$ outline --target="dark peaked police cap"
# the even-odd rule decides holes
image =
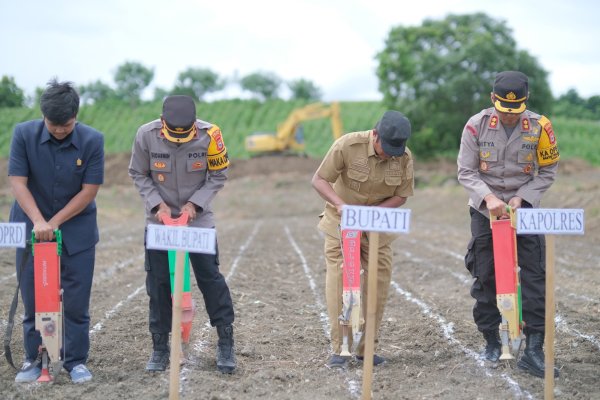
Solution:
[[[495,108],[499,111],[505,113],[512,113],[517,114],[526,111],[526,102],[528,95],[528,76],[518,71],[504,71],[497,74],[493,88],[493,100]]]
[[[190,96],[180,95],[173,95],[166,98],[163,103],[162,118],[170,132],[182,134],[188,132],[193,126],[196,119],[196,109],[194,101]]]
[[[377,123],[375,128],[380,139],[383,151],[390,156],[400,156],[404,154],[407,140],[408,140],[411,134],[411,125],[409,120],[401,113],[397,111],[390,110],[385,112],[381,119]]]

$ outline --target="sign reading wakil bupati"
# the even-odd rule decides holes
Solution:
[[[146,246],[149,249],[166,250],[177,250],[186,251],[194,253],[216,254],[216,234],[215,229],[180,226],[171,226],[156,224],[149,224],[147,229]]]
[[[519,208],[517,211],[517,234],[554,234],[563,235],[567,234],[584,235],[584,209],[543,209]]]
[[[26,223],[0,223],[0,247],[13,247],[24,248],[26,245]]]
[[[368,206],[354,206],[344,205],[342,210],[341,229],[351,229],[365,231],[385,232],[408,233],[410,225],[410,209],[406,209]]]

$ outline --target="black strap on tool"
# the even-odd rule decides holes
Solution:
[[[21,278],[22,274],[31,252],[31,244],[28,240],[26,246],[21,262],[17,272],[17,285],[13,299],[10,307],[7,326],[5,332],[4,342],[4,346],[5,356],[9,364],[16,370],[18,369],[13,362],[10,346],[14,324],[14,317],[17,309],[20,285]]]

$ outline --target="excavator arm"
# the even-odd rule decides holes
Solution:
[[[246,139],[245,144],[246,150],[254,154],[264,154],[284,152],[303,152],[305,148],[301,127],[301,122],[324,118],[330,118],[334,140],[342,136],[342,127],[339,103],[334,102],[329,105],[321,103],[313,103],[301,108],[293,110],[283,122],[278,125],[276,134],[263,133],[250,135]]]

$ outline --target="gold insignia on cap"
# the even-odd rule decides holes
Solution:
[[[514,92],[509,92],[506,96],[507,99],[510,100],[515,100],[517,96],[516,95]]]

